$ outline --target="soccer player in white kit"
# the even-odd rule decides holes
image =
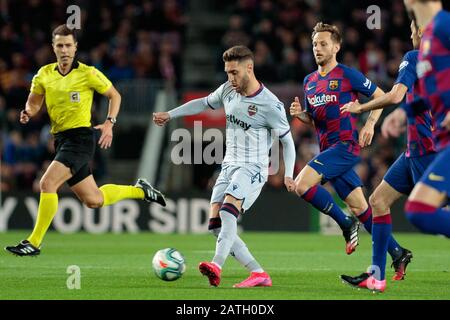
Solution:
[[[222,169],[212,192],[211,201],[209,229],[217,238],[215,254],[211,262],[200,262],[199,271],[208,278],[211,286],[219,286],[221,278],[221,270],[229,253],[250,271],[250,276],[233,287],[272,286],[272,280],[255,259],[237,233],[237,219],[239,215],[249,209],[258,197],[268,177],[269,152],[275,137],[282,141],[285,167],[285,185],[288,191],[293,192],[295,188],[293,177],[295,158],[295,148],[283,103],[260,82],[256,78],[254,72],[254,57],[252,51],[244,46],[235,46],[225,51],[223,55],[228,81],[206,97],[193,100],[168,112],[154,113],[153,120],[157,125],[162,126],[173,118],[200,113],[209,107],[213,109],[224,107],[226,115],[226,152],[222,165]]]

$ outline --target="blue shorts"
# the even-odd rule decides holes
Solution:
[[[393,188],[397,191],[401,193],[406,195],[410,194],[414,187],[418,182],[427,168],[432,162],[436,158],[436,153],[426,155],[418,157],[412,157],[410,158],[405,156],[405,153],[402,153],[388,170],[383,179],[385,181]]]
[[[360,157],[349,151],[349,147],[352,142],[339,142],[316,156],[307,163],[311,167],[322,176],[322,184],[323,184],[329,181],[331,183],[341,199],[345,200],[350,193],[355,189],[362,186],[362,183],[360,178],[352,168],[360,161]]]
[[[429,166],[419,181],[441,192],[445,192],[447,195],[447,197],[450,197],[450,147],[446,148],[437,154],[434,160]]]

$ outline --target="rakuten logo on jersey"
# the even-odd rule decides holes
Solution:
[[[308,101],[310,105],[315,107],[324,105],[331,102],[337,102],[337,96],[333,94],[329,95],[322,93],[324,94],[319,95],[315,95],[312,97],[307,97]]]

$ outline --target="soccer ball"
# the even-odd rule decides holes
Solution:
[[[183,256],[180,252],[173,248],[165,248],[157,251],[153,258],[152,263],[153,269],[157,277],[165,281],[173,281],[178,279],[182,276],[186,269],[185,260]]]

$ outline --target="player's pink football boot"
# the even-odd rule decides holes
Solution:
[[[232,286],[235,288],[244,288],[260,286],[267,287],[271,287],[272,285],[272,281],[269,275],[265,272],[251,272],[250,276],[248,278],[241,282]]]
[[[358,288],[362,288],[370,290],[374,292],[384,292],[386,287],[386,280],[378,280],[376,279],[372,276],[367,273],[364,273],[358,276],[354,277],[353,277],[345,275],[341,275],[341,279],[346,283],[354,287]]]
[[[215,264],[211,262],[201,262],[199,265],[199,271],[204,275],[208,277],[209,282],[211,286],[215,286],[216,287],[220,284],[221,278],[221,271],[219,267]]]

